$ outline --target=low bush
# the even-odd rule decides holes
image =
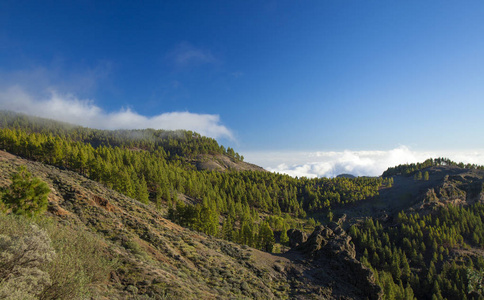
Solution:
[[[0,299],[77,299],[89,297],[94,285],[107,282],[110,273],[114,266],[113,260],[107,255],[107,245],[94,234],[81,230],[69,225],[64,225],[50,219],[28,219],[22,216],[6,215],[1,214],[0,222]]]

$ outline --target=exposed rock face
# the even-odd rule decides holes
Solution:
[[[308,278],[308,285],[318,285],[322,288],[307,291],[320,299],[333,298],[362,299],[381,299],[383,293],[380,287],[376,284],[372,271],[355,259],[356,252],[353,245],[350,243],[351,238],[337,223],[332,223],[327,226],[318,226],[306,241],[291,250],[292,254],[300,253],[309,267],[303,270],[293,270],[293,276],[300,280],[302,276]]]
[[[288,230],[287,234],[289,238],[289,244],[291,248],[297,247],[306,241],[308,237],[306,233],[298,229],[291,229],[289,230]]]
[[[317,226],[306,242],[301,244],[297,249],[313,258],[317,258],[323,255],[331,257],[345,256],[355,260],[356,251],[351,243],[350,245],[351,238],[340,226],[335,223],[332,223],[327,226]]]

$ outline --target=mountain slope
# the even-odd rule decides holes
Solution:
[[[94,233],[104,240],[110,249],[109,257],[117,261],[117,266],[106,283],[95,287],[96,293],[110,299],[122,299],[138,297],[150,297],[154,299],[172,298],[201,299],[225,299],[230,298],[269,299],[308,298],[334,299],[346,295],[353,299],[378,298],[378,291],[372,294],[372,290],[366,291],[347,282],[362,282],[362,278],[352,278],[348,281],[348,274],[335,273],[326,280],[297,275],[309,273],[316,274],[331,271],[323,264],[311,264],[312,258],[302,252],[295,250],[283,255],[274,255],[244,246],[221,240],[183,228],[166,219],[152,206],[141,203],[105,187],[78,174],[35,162],[28,161],[2,151],[0,151],[0,184],[4,186],[8,184],[10,175],[17,170],[18,166],[25,165],[30,172],[44,180],[52,190],[50,195],[47,216],[57,222],[66,223]],[[337,260],[340,267],[347,265],[346,260]],[[360,263],[353,261],[350,268],[354,268]],[[370,272],[368,275],[368,285],[372,286]],[[347,289],[331,288],[335,286],[347,286]]]
[[[346,215],[347,224],[350,220],[363,219],[366,217],[385,218],[395,216],[401,211],[423,211],[427,212],[437,206],[444,206],[449,204],[458,205],[470,205],[475,203],[484,201],[483,185],[484,183],[484,170],[478,169],[468,169],[456,166],[435,166],[422,169],[423,173],[427,172],[429,176],[428,180],[421,179],[417,179],[412,175],[392,175],[393,182],[391,186],[381,187],[377,197],[356,203],[354,205],[342,207],[335,210],[335,215],[340,216]]]
[[[484,295],[481,288],[484,281],[484,203],[484,170],[478,167],[465,168],[452,164],[426,167],[405,175],[393,175],[392,186],[380,190],[379,196],[372,200],[360,202],[345,210],[345,218],[341,219],[353,240],[359,260],[374,271],[379,285],[383,288],[385,296],[390,299],[406,299],[415,297],[419,299],[481,299]]]
[[[161,148],[165,157],[170,160],[181,160],[186,163],[190,163],[200,170],[213,170],[217,171],[234,170],[255,170],[260,171],[264,169],[255,165],[243,162],[243,157],[237,153],[231,147],[226,148],[218,144],[216,140],[201,135],[192,131],[180,130],[156,130],[152,129],[134,130],[105,130],[93,129],[48,119],[41,118],[8,111],[0,111],[0,128],[20,129],[28,133],[46,134],[91,145],[94,149],[103,146],[124,148],[136,151],[143,151],[153,152]]]

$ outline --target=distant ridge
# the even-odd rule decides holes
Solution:
[[[340,174],[335,177],[340,178],[346,178],[353,179],[357,177],[351,174],[343,173],[344,174]]]

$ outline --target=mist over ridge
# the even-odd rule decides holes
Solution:
[[[80,99],[76,96],[72,94],[64,94],[60,93],[55,90],[50,90],[47,97],[43,97],[28,92],[20,86],[16,85],[0,91],[0,108],[26,114],[55,120],[97,129],[142,129],[151,128],[156,129],[175,130],[182,129],[195,131],[206,136],[216,138],[224,138],[230,140],[235,140],[232,131],[222,124],[219,115],[213,114],[200,114],[183,111],[166,112],[151,116],[142,115],[128,107],[109,112],[105,111],[92,100],[88,99]]]
[[[447,157],[454,161],[481,165],[484,164],[484,151],[474,150],[469,150],[461,151],[457,150],[425,151],[415,150],[406,146],[400,146],[393,149],[384,151],[380,150],[370,151],[365,150],[361,151],[353,151],[349,150],[339,151],[318,151],[314,152],[288,151],[245,152],[244,155],[247,160],[263,167],[267,170],[292,176],[313,178],[318,177],[334,177],[340,174],[347,173],[357,176],[379,176],[389,167],[397,166],[401,164],[421,162],[429,158]]]

